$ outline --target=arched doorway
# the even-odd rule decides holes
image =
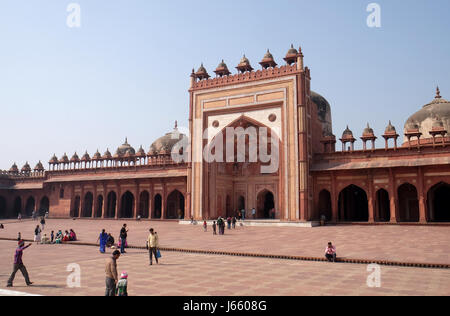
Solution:
[[[133,194],[128,191],[122,195],[121,205],[120,218],[133,218],[134,203],[135,203]]]
[[[385,189],[381,189],[377,191],[376,196],[376,216],[375,220],[378,222],[389,222],[391,217],[390,209],[390,205],[389,194]]]
[[[31,217],[33,212],[35,209],[35,199],[33,197],[29,197],[27,200],[25,209],[27,218],[28,217]]]
[[[73,215],[71,216],[75,218],[79,217],[80,213],[80,205],[81,201],[80,196],[76,196],[73,204],[73,208],[71,214]]]
[[[419,206],[417,190],[415,186],[409,183],[405,183],[398,188],[399,217],[399,221],[404,222],[418,222],[420,217],[419,212]]]
[[[117,196],[115,192],[113,191],[112,191],[108,194],[107,199],[107,210],[105,216],[105,218],[115,218],[117,200]]]
[[[355,185],[351,185],[340,192],[339,196],[339,200],[338,202],[339,208],[338,212],[340,221],[361,222],[367,222],[369,217],[368,210],[368,202],[367,195],[365,191],[359,187]]]
[[[104,202],[102,194],[97,197],[97,207],[95,213],[95,217],[97,218],[101,218],[102,216],[103,204]]]
[[[245,197],[241,196],[240,197],[239,195],[237,204],[238,206],[238,210],[241,211],[247,209],[245,208],[246,206],[245,201]]]
[[[431,188],[428,192],[428,220],[431,222],[450,222],[450,184],[442,182]]]
[[[182,193],[177,190],[175,190],[168,196],[167,201],[167,205],[166,218],[169,219],[184,219],[185,203],[184,197]]]
[[[154,198],[154,205],[153,218],[158,219],[162,218],[161,217],[162,211],[162,197],[160,194],[156,194]]]
[[[15,201],[14,202],[13,212],[14,212],[13,216],[16,218],[18,217],[19,213],[22,213],[22,201],[21,197],[16,197]]]
[[[267,190],[263,190],[258,194],[257,199],[257,210],[256,217],[262,219],[267,219],[271,218],[271,210],[274,209],[275,205],[274,200],[274,196],[272,192]]]
[[[84,217],[88,218],[92,217],[93,205],[93,200],[94,198],[92,193],[91,192],[87,192],[84,199],[84,206],[82,212],[82,217]]]
[[[226,198],[226,215],[227,217],[234,216],[233,211],[231,205],[231,199],[230,195],[227,195]]]
[[[319,194],[319,201],[318,218],[316,219],[320,219],[322,215],[324,215],[326,219],[326,221],[331,221],[332,219],[332,212],[331,195],[329,191],[324,189]]]
[[[0,218],[4,218],[3,219],[7,217],[7,204],[6,199],[2,196],[0,196]]]
[[[147,191],[142,191],[140,195],[139,215],[143,218],[148,218],[149,216],[149,198],[150,200],[149,192]]]
[[[48,211],[49,213],[50,204],[49,200],[47,196],[45,196],[41,199],[40,203],[39,214],[39,216],[44,216]]]

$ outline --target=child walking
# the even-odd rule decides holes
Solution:
[[[117,296],[128,296],[127,290],[128,280],[127,282],[128,275],[126,271],[124,271],[123,273],[122,271],[121,277],[117,284]]]

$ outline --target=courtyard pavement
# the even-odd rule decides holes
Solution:
[[[257,296],[338,295],[450,295],[450,270],[381,266],[381,288],[368,288],[366,281],[371,272],[367,272],[367,265],[357,264],[295,261],[286,260],[163,252],[160,264],[149,266],[148,253],[144,250],[130,249],[118,260],[119,272],[126,270],[129,274],[129,295],[222,296]],[[450,227],[368,226],[335,226],[314,228],[264,227],[239,227],[235,230],[229,231],[223,236],[213,236],[211,230],[204,234],[202,226],[182,225],[172,222],[144,222],[129,221],[129,244],[137,246],[144,246],[149,227],[153,227],[158,233],[162,247],[173,247],[180,248],[310,256],[322,257],[327,242],[331,240],[337,245],[339,257],[442,263],[450,263],[449,256],[445,251],[450,235]],[[105,262],[113,250],[108,249],[108,254],[100,254],[97,247],[78,245],[33,245],[24,252],[24,262],[35,285],[27,287],[19,271],[12,290],[31,294],[80,296],[104,294]],[[49,219],[44,233],[59,229],[74,229],[82,242],[95,242],[98,234],[103,227],[116,237],[124,221],[68,220],[53,220]],[[12,268],[13,256],[17,243],[13,241],[0,241],[0,296],[6,289],[6,283]],[[4,221],[5,229],[0,230],[0,238],[16,238],[18,230],[22,233],[23,238],[32,239],[36,222],[28,221],[18,222]],[[66,281],[71,272],[66,267],[73,262],[81,266],[81,288],[67,288]]]

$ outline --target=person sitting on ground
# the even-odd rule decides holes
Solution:
[[[107,240],[106,247],[112,247],[114,245],[115,241],[113,236],[109,233],[108,236]]]
[[[336,256],[337,256],[336,252],[336,248],[337,247],[333,246],[331,242],[329,242],[327,247],[325,251],[325,256],[329,262],[336,262]]]
[[[17,239],[18,241],[22,240],[21,233],[22,232],[18,232],[18,236]]]
[[[70,229],[69,238],[70,236],[70,241],[77,241],[77,237],[75,231],[74,233],[73,229]]]
[[[70,236],[68,231],[66,230],[63,237],[62,242],[66,242],[70,241]]]
[[[42,244],[50,244],[50,241],[46,234],[45,233],[43,238],[42,236],[41,243]]]
[[[4,229],[4,225],[2,224],[0,224],[0,229]]]
[[[55,240],[55,244],[61,244],[63,239],[62,231],[60,229],[56,235]]]

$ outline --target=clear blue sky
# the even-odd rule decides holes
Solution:
[[[224,58],[230,69],[236,66],[244,52],[256,67],[268,47],[280,64],[291,43],[304,49],[305,64],[311,68],[313,89],[327,98],[331,104],[335,134],[340,137],[347,124],[358,137],[368,121],[380,136],[390,119],[400,132],[407,117],[434,98],[436,84],[440,86],[443,97],[450,99],[450,0],[372,1],[299,0],[257,1],[174,0],[170,1],[119,0],[1,0],[0,5],[0,103],[1,109],[0,140],[0,169],[8,169],[15,160],[20,167],[28,160],[33,167],[40,159],[46,164],[55,152],[59,158],[66,152],[70,157],[76,150],[80,156],[87,149],[91,155],[98,149],[103,153],[108,146],[112,153],[126,138],[136,149],[142,144],[146,151],[156,138],[172,129],[176,119],[181,126],[187,126],[189,74],[193,66],[197,69],[202,61],[210,74]],[[368,29],[366,6],[372,2],[380,3],[382,11],[382,29]],[[66,8],[71,1],[81,5],[81,28],[68,28]]]

